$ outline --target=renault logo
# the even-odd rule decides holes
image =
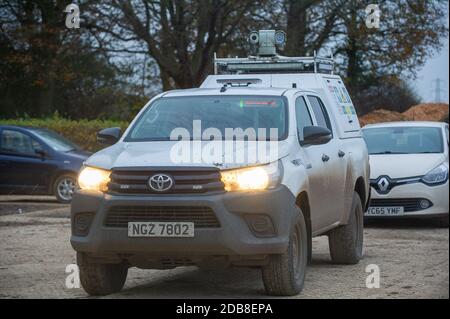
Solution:
[[[390,184],[388,179],[385,177],[383,177],[378,181],[377,186],[378,184],[378,189],[382,192],[386,192],[388,189]]]
[[[162,192],[167,191],[173,186],[174,182],[172,177],[168,175],[164,174],[157,174],[152,176],[151,176],[148,182],[149,187],[153,190],[158,192]]]

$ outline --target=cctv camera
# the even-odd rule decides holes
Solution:
[[[276,31],[275,34],[275,44],[279,47],[283,47],[285,45],[286,41],[286,33],[283,31]]]
[[[249,41],[250,43],[255,45],[259,43],[259,35],[257,31],[254,31],[250,33],[249,37]]]

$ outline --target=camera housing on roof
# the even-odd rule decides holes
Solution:
[[[253,46],[257,46],[257,56],[275,56],[277,47],[279,48],[283,48],[286,42],[286,32],[279,30],[280,31],[270,30],[261,30],[257,31],[252,31],[249,36],[249,41]]]

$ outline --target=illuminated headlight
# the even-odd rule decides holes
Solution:
[[[423,182],[430,185],[436,184],[440,184],[446,182],[448,178],[448,166],[443,163],[426,174],[422,179]]]
[[[247,168],[223,171],[221,173],[221,179],[224,184],[225,191],[236,191],[259,190],[263,190],[273,188],[277,186],[281,180],[282,172],[281,162],[274,162],[273,163],[266,165]]]
[[[107,189],[107,185],[110,180],[110,171],[91,167],[84,167],[81,171],[78,178],[78,184],[80,189],[93,190],[105,192]]]

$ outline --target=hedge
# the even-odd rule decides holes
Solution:
[[[55,131],[73,142],[85,150],[94,152],[104,147],[96,142],[96,133],[102,129],[110,127],[121,127],[123,132],[128,125],[128,122],[123,121],[101,120],[78,120],[78,121],[61,118],[55,115],[53,118],[39,119],[34,118],[26,119],[12,119],[4,120],[0,119],[0,125],[11,125],[30,126],[49,129]]]

